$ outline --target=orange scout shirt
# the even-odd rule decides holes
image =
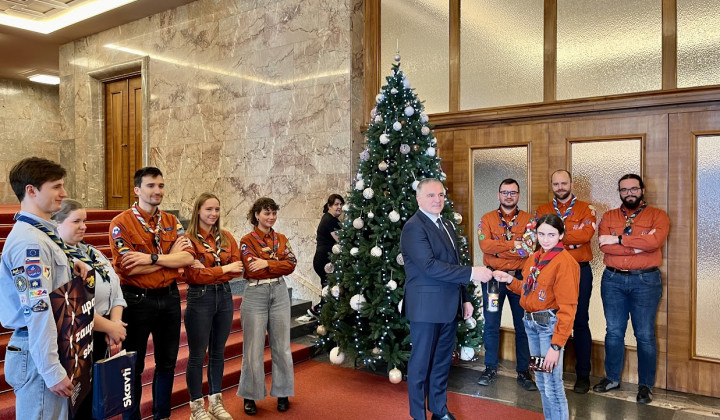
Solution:
[[[541,271],[536,281],[538,285],[525,296],[522,287],[523,281],[513,280],[507,288],[520,295],[520,305],[528,312],[536,312],[551,309],[556,309],[557,322],[555,326],[551,343],[564,346],[572,331],[576,312],[579,292],[580,270],[578,263],[567,250],[563,250],[552,259]],[[535,262],[535,256],[530,256],[525,263],[523,270],[523,278],[527,279],[531,268]],[[544,253],[542,249],[538,252]]]
[[[565,232],[564,236],[562,240],[567,251],[579,262],[588,262],[593,260],[592,248],[590,243],[595,233],[597,227],[596,222],[596,213],[594,207],[589,203],[577,199],[570,213],[564,220]],[[544,214],[557,214],[552,201],[538,207],[535,216],[536,220]],[[572,198],[565,203],[557,202],[560,213],[558,216],[562,217],[566,212],[572,201]]]
[[[129,270],[123,268],[121,264],[123,255],[132,251],[147,253],[167,254],[178,236],[184,234],[184,229],[175,216],[159,210],[162,228],[160,235],[160,250],[154,245],[154,232],[147,232],[136,218],[131,208],[113,218],[110,225],[111,246],[114,268],[120,279],[121,285],[128,285],[142,288],[155,289],[169,286],[180,277],[178,269],[164,267],[157,271],[147,274],[128,275]],[[152,231],[156,226],[156,217],[152,217],[146,212],[138,207],[139,212]]]
[[[275,232],[272,228],[267,235],[255,226],[254,231],[266,245],[261,245],[253,235],[249,233],[242,237],[240,242],[241,256],[244,267],[244,278],[251,280],[258,280],[278,277],[283,275],[287,275],[293,272],[297,263],[296,258],[288,241],[285,235]],[[249,269],[249,263],[255,259],[262,259],[267,260],[269,265],[264,269],[252,273]],[[273,234],[277,235],[278,247],[273,256]]]
[[[232,235],[226,230],[221,231],[228,240],[229,245],[222,249],[219,255],[221,262],[221,266],[215,266],[215,259],[213,255],[202,243],[198,238],[189,238],[193,244],[192,248],[188,250],[193,256],[197,260],[206,267],[202,269],[198,269],[190,267],[185,267],[185,279],[188,284],[216,284],[226,282],[238,276],[238,273],[229,273],[223,274],[222,269],[222,265],[226,265],[240,260],[240,252],[236,241]],[[205,241],[212,249],[217,251],[218,247],[212,234],[199,228],[199,232],[203,237]]]
[[[522,241],[526,229],[526,225],[531,222],[532,218],[530,214],[521,210],[510,228],[511,235],[511,239],[507,239],[506,234],[506,230],[501,221],[498,211],[494,210],[485,214],[481,219],[478,229],[478,235],[479,245],[483,253],[483,264],[497,270],[508,271],[521,269],[526,261],[528,254],[523,257],[518,254],[515,248],[514,241]],[[508,215],[503,212],[505,223],[509,224],[514,214],[514,211]]]
[[[662,254],[661,249],[665,242],[670,228],[670,221],[666,212],[658,208],[647,206],[633,219],[631,235],[623,235],[622,244],[615,244],[600,246],[601,251],[605,253],[603,262],[607,266],[622,270],[632,270],[643,269],[660,266],[662,262]],[[625,217],[619,208],[605,212],[599,226],[599,235],[622,235],[626,224]],[[629,217],[635,210],[624,209]],[[643,251],[638,253],[636,250]]]

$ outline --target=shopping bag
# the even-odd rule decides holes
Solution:
[[[123,350],[111,357],[97,361],[94,365],[93,372],[93,394],[92,409],[93,417],[97,419],[105,419],[120,414],[133,408],[140,401],[135,401],[135,382],[134,377],[137,352],[127,352]]]

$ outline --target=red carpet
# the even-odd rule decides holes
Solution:
[[[406,383],[394,385],[385,377],[364,372],[313,361],[308,361],[295,366],[295,396],[290,398],[291,406],[289,412],[279,413],[276,409],[277,399],[269,397],[257,402],[258,413],[252,417],[244,415],[242,399],[236,396],[237,386],[227,390],[222,394],[226,408],[234,418],[296,420],[325,419],[353,420],[358,419],[410,419]],[[542,414],[481,399],[453,393],[448,393],[448,406],[458,419],[464,420],[481,418],[485,420],[498,419],[543,419]],[[189,406],[184,406],[172,412],[172,419],[187,419],[190,415]],[[270,375],[266,380],[268,393],[270,389]]]

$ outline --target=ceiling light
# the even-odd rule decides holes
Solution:
[[[34,82],[52,85],[59,85],[61,79],[57,76],[48,75],[42,74],[38,74],[28,77],[28,79]]]
[[[8,14],[0,14],[0,25],[4,25],[40,33],[47,34],[114,9],[135,1],[137,0],[90,0],[77,6],[73,6],[66,10],[53,15],[46,19],[33,19],[7,15]]]

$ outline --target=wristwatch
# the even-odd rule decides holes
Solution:
[[[561,350],[561,346],[560,346],[556,344],[551,344],[551,348],[556,351],[560,351]]]
[[[152,253],[154,254],[150,254],[151,260],[151,265],[155,265],[158,260],[158,254]]]
[[[623,235],[622,234],[618,236],[618,244],[621,245],[622,245],[622,239]]]

